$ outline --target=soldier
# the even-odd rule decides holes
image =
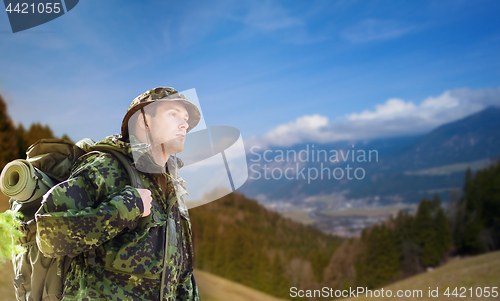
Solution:
[[[122,134],[108,137],[96,144],[119,152],[132,159],[143,188],[131,188],[129,176],[122,163],[110,153],[94,151],[81,156],[73,168],[70,178],[52,188],[44,197],[42,205],[36,214],[37,224],[37,242],[41,251],[48,257],[74,256],[66,276],[62,300],[200,300],[193,274],[193,251],[190,219],[182,195],[186,193],[182,179],[178,177],[177,171],[184,163],[174,155],[183,150],[185,135],[197,125],[201,117],[198,108],[173,88],[159,87],[146,92],[134,99],[122,121]]]

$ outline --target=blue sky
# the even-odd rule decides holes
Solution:
[[[421,133],[491,105],[500,105],[500,2],[496,1],[181,1],[114,1],[82,0],[72,11],[48,23],[15,34],[11,32],[6,12],[0,14],[0,92],[7,101],[11,117],[26,126],[35,121],[50,125],[57,135],[68,134],[74,141],[86,137],[97,140],[119,131],[122,118],[132,99],[146,90],[159,86],[171,86],[181,91],[195,87],[207,125],[228,125],[238,128],[248,143],[288,145],[309,140],[320,142]]]

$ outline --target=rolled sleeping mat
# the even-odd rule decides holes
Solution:
[[[0,189],[5,195],[22,203],[28,203],[33,201],[44,195],[54,184],[48,176],[32,165],[28,160],[19,159],[11,162],[4,167],[0,177]]]

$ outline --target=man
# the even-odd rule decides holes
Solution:
[[[65,282],[62,300],[200,300],[193,275],[193,251],[189,216],[182,196],[185,192],[182,179],[177,176],[177,169],[183,166],[181,159],[171,156],[183,150],[185,135],[196,126],[200,119],[199,109],[174,89],[160,87],[148,91],[134,99],[122,122],[122,135],[109,136],[94,146],[87,146],[89,151],[98,146],[100,150],[107,148],[121,153],[134,160],[133,166],[137,169],[143,189],[131,187],[128,173],[120,161],[108,152],[96,151],[90,152],[80,158],[73,168],[69,179],[55,186],[46,194],[37,215],[37,242],[41,251],[48,257],[75,256],[71,263]]]

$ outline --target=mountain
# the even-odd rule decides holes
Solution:
[[[371,170],[376,180],[368,181],[351,186],[355,192],[350,192],[349,197],[363,197],[369,195],[386,195],[399,196],[409,202],[417,202],[423,197],[430,197],[437,192],[443,199],[447,200],[451,189],[462,185],[465,170],[469,167],[474,170],[484,167],[490,162],[499,158],[500,154],[500,108],[494,107],[489,107],[484,110],[461,119],[441,126],[411,143],[405,146],[395,150],[396,155],[392,157],[381,157],[380,164]]]
[[[443,125],[437,128],[419,139],[408,149],[397,157],[392,163],[393,166],[402,166],[409,170],[423,169],[427,168],[464,162],[470,162],[488,158],[498,158],[500,154],[500,108],[496,107],[488,107],[482,111],[468,116],[462,119]]]
[[[276,147],[251,153],[247,157],[250,170],[250,178],[240,189],[244,194],[264,202],[279,202],[302,203],[305,199],[340,195],[347,200],[359,200],[354,206],[361,206],[404,202],[411,203],[419,202],[422,197],[430,197],[437,192],[446,201],[452,188],[461,186],[465,170],[470,167],[474,170],[483,167],[500,156],[500,108],[489,107],[484,110],[461,119],[441,126],[426,134],[419,136],[397,137],[364,141],[344,141],[326,144],[311,143],[296,145],[286,149],[281,149]],[[288,174],[284,173],[288,167]]]

